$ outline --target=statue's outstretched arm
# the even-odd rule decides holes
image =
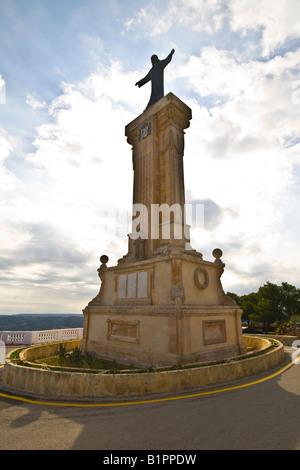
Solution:
[[[175,51],[173,48],[172,50],[168,56],[164,59],[161,61],[164,68],[165,68],[172,59],[172,57]]]
[[[150,71],[144,78],[137,82],[136,82],[135,86],[141,87],[142,86],[148,82],[148,80],[149,82],[151,78],[150,75]]]

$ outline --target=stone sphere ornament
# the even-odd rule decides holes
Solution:
[[[108,260],[109,262],[109,257],[106,255],[102,255],[100,258],[100,262],[103,264],[107,264]]]
[[[215,248],[212,253],[213,255],[217,260],[221,258],[223,254],[222,250],[218,248]]]

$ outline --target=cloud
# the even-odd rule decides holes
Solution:
[[[101,59],[102,55],[105,50],[105,45],[103,39],[99,36],[94,35],[92,36],[88,34],[82,32],[81,34],[80,32],[80,37],[84,47],[85,47],[87,52],[94,61],[99,62]]]
[[[219,246],[229,258],[232,271],[225,274],[224,279],[231,285],[243,285],[244,289],[266,280],[257,275],[256,264],[265,265],[265,273],[272,271],[274,282],[281,282],[283,276],[289,277],[291,282],[295,283],[296,273],[283,273],[279,266],[288,266],[291,251],[300,255],[300,250],[292,240],[297,240],[298,222],[291,214],[291,208],[296,208],[293,193],[297,190],[300,161],[299,133],[300,107],[294,103],[292,97],[293,89],[291,85],[299,73],[300,57],[299,49],[263,62],[257,61],[238,62],[234,55],[210,47],[210,54],[202,54],[187,64],[184,72],[187,78],[192,76],[194,69],[202,70],[202,81],[188,82],[200,96],[204,89],[208,92],[218,89],[223,95],[223,101],[208,108],[201,105],[202,100],[190,99],[185,102],[192,108],[193,116],[190,128],[186,131],[185,168],[186,187],[192,200],[211,200],[223,211],[210,213],[215,219],[215,229],[198,231],[195,236],[192,228],[191,233],[198,250],[210,256],[212,246]],[[213,66],[220,59],[223,66],[223,78],[215,78]],[[231,85],[230,72],[225,72],[231,67],[234,75],[240,76],[236,88]],[[220,88],[216,88],[217,80],[222,80]],[[284,235],[289,242],[283,243]],[[240,247],[235,251],[234,246]]]
[[[237,55],[231,52],[223,50],[218,50],[215,46],[202,47],[200,56],[190,56],[187,63],[177,65],[175,75],[181,78],[185,78],[193,90],[201,96],[204,97],[212,95],[215,96],[215,105],[220,105],[224,101],[220,98],[231,99],[236,98],[246,91],[250,87],[252,87],[254,82],[259,74],[259,70],[253,66],[251,62],[247,63],[241,63]]]
[[[1,272],[0,281],[1,311],[8,312],[12,309],[10,302],[14,303],[15,312],[26,309],[26,300],[31,305],[37,302],[43,311],[53,311],[52,304],[61,303],[55,311],[60,311],[66,307],[65,303],[69,303],[70,310],[74,312],[81,310],[85,298],[87,302],[97,290],[97,286],[96,265],[94,270],[88,265],[91,260],[91,253],[83,247],[79,247],[64,231],[63,227],[59,228],[53,223],[20,223],[14,221],[5,223],[5,232],[1,235],[9,237],[0,248],[0,268]],[[18,301],[20,306],[18,311]]]
[[[48,110],[52,121],[37,128],[37,134],[33,143],[35,151],[27,155],[27,161],[34,165],[42,171],[55,190],[55,194],[53,199],[60,208],[57,212],[56,217],[58,223],[68,220],[71,226],[75,225],[78,234],[88,230],[78,220],[79,215],[82,221],[89,221],[89,225],[95,226],[95,221],[91,221],[96,208],[106,205],[125,209],[130,200],[131,183],[132,179],[131,152],[124,135],[124,127],[134,116],[119,104],[114,104],[114,100],[119,100],[120,89],[125,87],[123,74],[119,72],[119,82],[117,78],[116,65],[112,64],[111,69],[102,73],[90,75],[85,82],[78,85],[62,84],[62,94],[52,102]],[[119,190],[124,186],[124,195],[120,202]],[[131,90],[124,93],[124,100],[128,100]],[[129,185],[125,184],[127,176]],[[76,215],[73,211],[76,206]]]
[[[197,109],[197,119],[203,126],[199,140],[203,145],[204,141],[208,149],[215,158],[221,155],[226,156],[245,152],[249,153],[249,150],[277,148],[284,146],[284,142],[288,139],[291,143],[299,137],[299,132],[296,118],[299,114],[299,107],[293,103],[293,92],[292,85],[295,79],[300,72],[300,49],[275,58],[267,62],[251,61],[244,63],[238,63],[229,53],[212,48],[208,48],[197,58],[192,58],[188,63],[178,67],[178,73],[187,78],[192,89],[201,96],[215,92],[216,96],[227,97],[220,105],[215,104],[208,110],[203,107]],[[222,78],[216,78],[217,63],[221,63]],[[198,81],[193,70],[200,70],[201,74]],[[231,75],[238,76],[239,80],[232,84]]]
[[[5,130],[0,128],[0,207],[5,208],[8,202],[11,195],[11,191],[14,191],[16,187],[16,178],[14,174],[6,167],[6,162],[13,150],[14,146],[14,140],[12,136],[8,134]]]
[[[183,0],[166,0],[163,8],[156,3],[151,3],[145,7],[143,7],[130,18],[125,21],[125,31],[130,33],[135,32],[139,35],[139,31],[150,37],[154,37],[166,33],[176,24],[177,28],[181,26],[191,26],[196,31],[204,31],[211,34],[222,26],[224,15],[224,1],[220,0],[211,0],[209,3],[204,0],[191,0],[187,2]]]
[[[192,227],[202,225],[205,230],[214,230],[218,227],[221,222],[223,214],[223,209],[211,199],[197,199],[186,202],[187,204],[192,206],[189,209],[191,213],[191,221],[188,222],[191,223]],[[199,206],[198,211],[199,211],[197,214],[197,206]],[[203,215],[203,220],[201,219]]]
[[[55,225],[38,223],[34,224],[26,223],[11,222],[6,224],[6,235],[10,235],[12,243],[5,243],[5,249],[0,248],[0,258],[1,280],[2,299],[5,300],[6,296],[5,289],[9,286],[13,285],[18,288],[32,290],[47,286],[49,290],[61,288],[64,285],[72,285],[72,290],[76,285],[80,290],[84,290],[84,286],[91,280],[91,276],[87,276],[90,253],[79,247],[65,234],[63,230],[60,231]]]
[[[276,98],[272,108],[284,99],[290,109],[292,104],[293,92],[292,88],[297,88],[297,82],[300,72],[300,49],[277,56],[268,61],[252,60],[247,59],[242,61],[239,54],[235,52],[217,49],[214,45],[202,48],[199,56],[190,56],[188,60],[176,65],[175,71],[171,70],[173,81],[177,78],[185,79],[194,92],[203,97],[211,96],[214,98],[212,106],[221,106],[225,101],[242,98],[241,100],[250,99],[255,104],[267,99],[276,92]],[[254,107],[251,111],[255,111]]]
[[[47,103],[44,101],[42,102],[29,93],[27,93],[26,98],[26,102],[33,110],[40,109],[44,109],[47,107]]]
[[[48,122],[37,127],[32,152],[26,154],[25,162],[31,173],[31,184],[27,187],[22,181],[7,210],[7,220],[13,220],[13,213],[20,211],[20,224],[34,224],[38,221],[42,226],[49,227],[49,222],[63,230],[71,245],[79,247],[84,246],[88,253],[96,252],[95,263],[104,250],[112,260],[117,260],[127,248],[127,215],[131,211],[132,189],[132,160],[131,151],[124,134],[125,125],[135,116],[127,107],[141,104],[137,98],[138,90],[134,86],[133,74],[128,77],[119,63],[112,63],[110,68],[100,70],[87,77],[85,81],[77,84],[63,83],[60,95],[43,109],[44,116],[48,115]],[[63,251],[61,258],[67,262],[67,253]],[[43,257],[43,251],[37,251],[38,257]],[[51,239],[47,238],[47,242],[51,249]],[[119,228],[119,219],[123,225]]]
[[[8,258],[3,252],[0,264],[1,268],[6,267],[24,266],[51,263],[52,265],[69,266],[74,264],[82,263],[88,256],[83,250],[73,244],[63,231],[59,231],[58,227],[53,224],[39,223],[19,223],[11,224],[11,231],[22,233],[22,237],[16,245],[12,247],[11,253],[7,252]]]
[[[0,139],[1,143],[0,148],[0,162],[3,166],[5,160],[8,158],[12,150],[12,138],[4,129],[0,129]]]
[[[31,153],[24,154],[25,159],[22,163],[27,177],[21,181],[5,165],[14,154],[14,141],[5,130],[0,132],[0,152],[1,200],[1,228],[0,238],[3,243],[0,248],[1,267],[3,308],[9,307],[10,289],[27,289],[26,298],[36,288],[42,296],[47,295],[46,288],[60,291],[71,289],[72,305],[87,295],[87,302],[96,294],[99,281],[96,271],[100,255],[107,253],[113,265],[127,250],[127,215],[131,212],[132,190],[132,154],[124,133],[124,128],[135,116],[130,109],[140,106],[139,90],[134,86],[138,73],[127,74],[123,71],[120,63],[112,62],[110,67],[102,68],[87,77],[85,81],[75,84],[62,82],[60,95],[47,106],[32,94],[26,96],[27,103],[34,109],[42,109],[45,123],[36,127]]]
[[[288,0],[274,3],[272,0],[253,0],[250,2],[247,0],[231,0],[229,3],[229,18],[230,26],[233,31],[238,31],[245,35],[250,30],[259,30],[262,34],[262,53],[264,57],[268,57],[276,48],[284,44],[289,38],[299,38],[300,24],[300,5],[298,0]]]
[[[183,0],[166,0],[162,6],[156,2],[151,3],[137,11],[134,15],[126,20],[124,34],[129,33],[139,36],[144,35],[153,38],[164,35],[173,29],[185,28],[195,32],[202,32],[211,36],[228,27],[231,32],[240,34],[241,39],[256,32],[258,44],[247,44],[247,49],[243,52],[247,54],[251,53],[268,57],[279,47],[283,46],[289,40],[299,38],[300,22],[300,5],[298,0],[288,0],[275,3],[271,0],[228,0],[214,0],[208,2],[204,0],[191,0],[187,2]]]

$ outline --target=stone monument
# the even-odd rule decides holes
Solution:
[[[183,157],[184,153],[184,130],[189,127],[192,116],[191,109],[172,93],[162,96],[163,88],[161,84],[163,69],[170,61],[174,51],[163,61],[154,58],[153,70],[157,64],[161,70],[143,78],[142,83],[152,79],[152,92],[150,101],[144,112],[125,127],[126,140],[132,147],[132,157],[134,177],[133,188],[132,231],[128,236],[128,252],[119,260],[117,265],[108,267],[108,255],[101,255],[98,272],[101,282],[99,293],[83,311],[84,315],[83,349],[104,358],[138,366],[160,366],[217,360],[245,353],[241,327],[241,311],[235,302],[224,293],[221,282],[221,277],[225,266],[221,259],[222,251],[218,248],[213,250],[214,261],[204,261],[202,254],[191,248],[189,237],[190,228],[186,223]],[[155,81],[160,81],[159,87]]]

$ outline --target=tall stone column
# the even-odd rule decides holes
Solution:
[[[133,188],[133,210],[132,225],[134,230],[129,236],[129,252],[125,260],[131,261],[135,260],[150,259],[161,250],[167,247],[179,247],[184,248],[189,241],[189,229],[185,221],[185,196],[183,162],[184,148],[184,130],[189,127],[192,116],[191,109],[173,94],[169,94],[152,106],[148,107],[142,114],[126,126],[125,133],[128,142],[132,147],[134,179]]]

